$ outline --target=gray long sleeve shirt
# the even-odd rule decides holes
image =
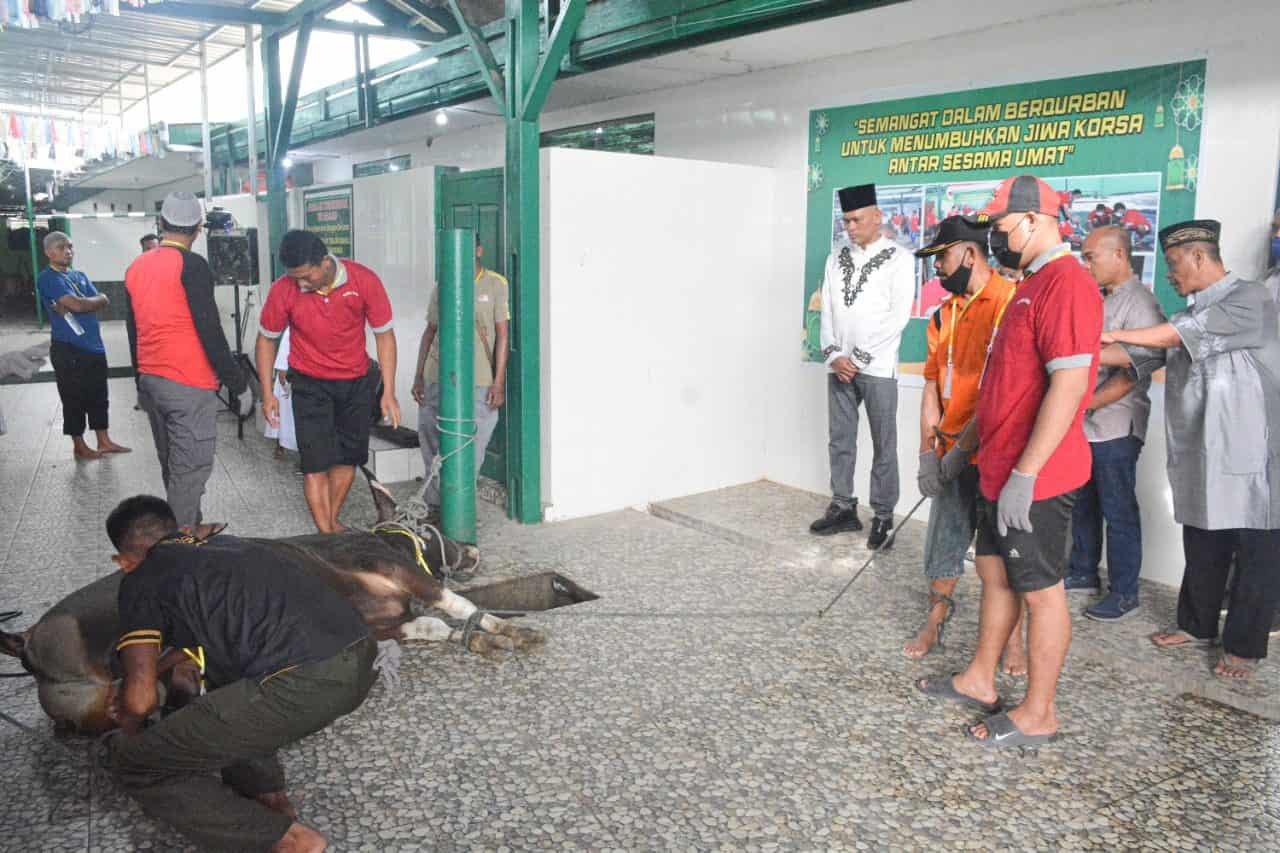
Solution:
[[[1280,342],[1280,308],[1264,286],[1229,274],[1196,295],[1195,303],[1170,319],[1183,344],[1165,351],[1167,461],[1176,521],[1205,530],[1242,528],[1270,530],[1280,529]],[[1150,376],[1163,359],[1129,347],[1138,377]]]

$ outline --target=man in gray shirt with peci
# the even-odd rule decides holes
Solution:
[[[1065,584],[1067,590],[1100,591],[1099,567],[1105,519],[1107,563],[1110,583],[1107,597],[1085,610],[1085,616],[1098,621],[1117,621],[1134,612],[1138,606],[1138,582],[1142,559],[1141,519],[1136,494],[1136,464],[1145,439],[1151,405],[1149,397],[1150,376],[1136,380],[1127,369],[1102,366],[1084,424],[1093,460],[1092,479],[1082,490],[1073,512],[1071,562]],[[1082,247],[1082,259],[1104,293],[1104,329],[1113,330],[1144,328],[1161,324],[1165,319],[1157,301],[1132,268],[1129,237],[1123,228],[1111,226],[1093,230]]]

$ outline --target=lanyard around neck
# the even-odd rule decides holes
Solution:
[[[87,298],[87,294],[81,290],[75,278],[70,274],[70,270],[58,270],[53,270],[60,275],[65,283],[69,286],[77,297],[82,298]]]

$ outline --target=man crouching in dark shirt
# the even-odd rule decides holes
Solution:
[[[109,761],[121,784],[149,816],[174,827],[204,847],[239,850],[324,851],[325,837],[295,820],[276,750],[320,729],[359,706],[371,688],[376,647],[356,609],[287,552],[266,542],[226,536],[200,540],[181,532],[169,504],[154,496],[135,496],[120,503],[107,518],[107,532],[118,553],[112,558],[125,574],[118,597],[121,631],[117,649],[124,680],[114,712],[123,734],[110,740]],[[157,665],[163,647],[181,648],[202,665],[207,693],[156,724],[143,726],[157,706]]]

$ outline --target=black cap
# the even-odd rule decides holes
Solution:
[[[933,241],[914,253],[915,257],[922,258],[936,255],[961,242],[972,242],[982,245],[984,254],[990,224],[975,224],[959,215],[948,217],[942,220]]]
[[[876,206],[877,202],[875,184],[864,184],[843,188],[837,191],[841,210],[846,213],[866,207]]]
[[[1216,245],[1219,243],[1221,224],[1215,220],[1205,219],[1201,220],[1190,220],[1174,224],[1160,230],[1159,239],[1162,249],[1166,251],[1180,245],[1196,242],[1204,242]]]

